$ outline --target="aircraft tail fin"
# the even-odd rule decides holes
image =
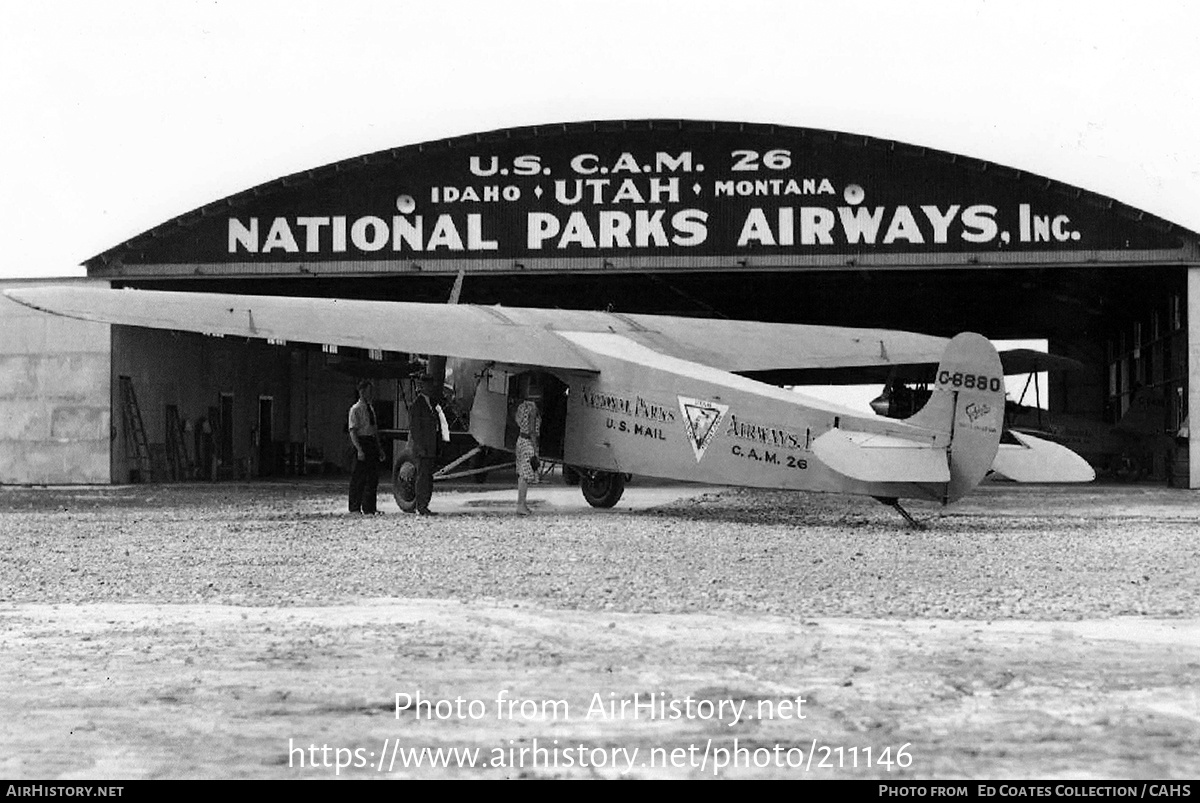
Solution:
[[[905,421],[920,427],[950,434],[949,459],[950,479],[942,502],[954,502],[973,489],[987,474],[996,456],[1003,427],[1005,392],[1003,367],[994,346],[983,336],[968,332],[954,336],[944,352],[936,374],[931,397],[921,410]]]

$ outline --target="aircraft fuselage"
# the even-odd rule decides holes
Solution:
[[[577,335],[598,364],[599,373],[554,372],[568,386],[562,461],[570,465],[643,476],[752,487],[845,492],[890,497],[941,499],[945,487],[939,484],[903,482],[865,482],[849,478],[827,467],[813,450],[813,441],[833,428],[891,436],[944,448],[948,435],[826,404],[783,389],[706,366],[643,350],[622,338],[590,333]],[[481,443],[498,448],[512,448],[503,439],[508,412],[507,381],[498,381],[494,373],[528,368],[492,366],[479,378],[471,417],[473,434]]]

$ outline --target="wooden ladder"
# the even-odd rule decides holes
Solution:
[[[172,481],[179,481],[191,478],[192,465],[188,453],[183,427],[178,414],[178,409],[176,405],[165,405],[165,440],[167,464]]]
[[[151,456],[143,422],[132,382],[131,377],[122,375],[119,380],[125,452],[126,460],[134,462],[137,473],[136,478],[131,471],[131,481],[135,482],[139,481],[146,482],[151,481]]]

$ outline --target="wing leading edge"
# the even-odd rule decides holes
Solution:
[[[372,301],[60,287],[8,289],[5,294],[17,302],[48,313],[97,322],[233,336],[329,344],[421,354],[433,354],[586,371],[595,370],[586,356],[552,330],[518,325],[484,307]]]

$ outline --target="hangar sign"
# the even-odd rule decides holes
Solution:
[[[376,154],[285,179],[228,199],[219,218],[207,214],[185,241],[158,242],[125,262],[262,262],[481,258],[518,260],[551,257],[727,257],[952,253],[995,254],[1011,251],[1175,250],[1183,246],[1178,236],[1140,223],[1095,196],[997,166],[877,140],[799,129],[677,125],[675,129],[644,123],[639,131],[628,128],[509,132]]]

